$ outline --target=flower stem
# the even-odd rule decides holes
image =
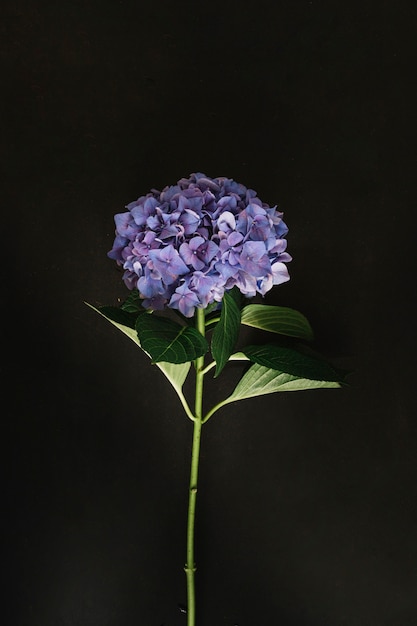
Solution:
[[[187,583],[187,626],[195,626],[195,608],[196,604],[195,595],[195,573],[196,569],[195,560],[195,522],[198,476],[200,447],[201,437],[203,402],[204,356],[195,360],[196,377],[195,390],[195,406],[193,428],[193,436],[191,460],[187,530],[187,559],[185,568]],[[204,337],[205,333],[205,314],[203,309],[197,309],[196,314],[196,328]]]

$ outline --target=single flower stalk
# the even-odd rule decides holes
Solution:
[[[186,415],[193,423],[188,513],[186,535],[186,560],[187,626],[197,626],[195,582],[195,526],[202,427],[221,408],[232,402],[275,392],[336,388],[345,385],[346,373],[335,368],[307,345],[313,338],[312,328],[304,315],[288,307],[252,303],[254,296],[262,297],[274,287],[290,280],[286,264],[292,259],[286,250],[288,229],[279,210],[262,201],[254,190],[225,177],[210,178],[202,173],[195,173],[160,191],[153,190],[126,206],[127,211],[115,215],[115,239],[108,256],[124,269],[123,281],[131,293],[119,307],[89,305],[136,343],[161,370],[175,390]],[[234,390],[220,402],[203,412],[204,380],[207,375],[219,376],[225,367],[236,361],[246,362],[247,366]],[[241,325],[271,333],[274,338],[269,343],[244,346],[236,350]],[[192,365],[195,372],[194,407],[190,405],[182,390]],[[175,321],[165,314],[171,310],[178,314]]]

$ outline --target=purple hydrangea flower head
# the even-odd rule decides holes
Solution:
[[[187,317],[193,317],[196,308],[204,308],[216,302],[221,302],[225,292],[236,286],[246,297],[254,297],[257,293],[263,296],[274,286],[290,280],[286,264],[292,259],[286,250],[287,244],[285,237],[288,231],[282,213],[259,199],[256,192],[229,178],[223,177],[211,178],[198,171],[159,191],[154,189],[126,206],[127,212],[115,214],[115,238],[108,256],[124,269],[123,280],[129,289],[137,288],[146,309],[160,310],[166,307],[177,309]]]

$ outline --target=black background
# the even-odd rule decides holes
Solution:
[[[415,61],[416,9],[414,3],[294,1],[243,3],[235,2],[21,1],[1,7],[3,226],[2,482],[3,534],[1,623],[8,626],[181,626],[187,622],[177,605],[186,603],[184,571],[187,492],[192,425],[164,377],[131,342],[83,303],[114,304],[128,295],[115,264],[106,257],[114,236],[113,215],[153,187],[160,188],[198,170],[212,177],[225,175],[256,189],[263,200],[282,209],[289,227],[290,281],[269,293],[265,301],[300,309],[312,322],[318,347],[337,364],[353,369],[348,389],[269,395],[227,406],[204,427],[197,520],[197,626],[409,626],[417,624],[416,429],[414,402],[415,186]],[[236,369],[229,370],[207,392],[224,398],[235,382]]]

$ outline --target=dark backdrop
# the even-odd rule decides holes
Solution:
[[[160,188],[196,171],[231,177],[257,190],[263,201],[279,205],[289,226],[290,281],[267,295],[267,302],[300,309],[315,329],[317,346],[337,364],[353,369],[348,389],[270,395],[229,405],[204,427],[197,521],[198,626],[413,626],[417,623],[416,436],[413,347],[415,278],[414,188],[415,184],[415,3],[402,2],[327,2],[323,0],[243,3],[235,2],[23,1],[2,3],[0,48],[2,57],[3,282],[2,441],[3,572],[1,622],[6,626],[182,626],[186,620],[178,605],[185,605],[185,532],[191,428],[170,385],[133,344],[83,303],[114,304],[128,295],[115,264],[106,257],[114,236],[113,215],[152,187]],[[235,372],[228,371],[211,391],[223,397],[234,383]]]

